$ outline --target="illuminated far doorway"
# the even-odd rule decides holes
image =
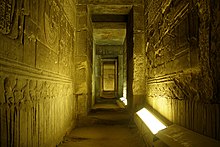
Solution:
[[[118,89],[117,86],[117,78],[118,80],[117,73],[117,59],[102,59],[101,64],[101,97],[104,98],[117,98]]]

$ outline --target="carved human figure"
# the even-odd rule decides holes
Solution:
[[[26,84],[24,80],[20,79],[17,78],[16,81],[15,87],[13,88],[14,102],[14,146],[19,146],[19,135],[20,129],[19,131],[20,125],[20,108],[22,107],[23,99],[24,99],[23,96],[23,91],[22,89],[25,84]]]
[[[30,101],[31,99],[34,103],[36,100],[36,81],[34,80],[30,80],[29,83],[29,91]]]
[[[33,118],[32,120],[33,116],[32,113],[33,105],[32,101],[30,97],[29,90],[29,80],[26,80],[26,83],[24,87],[23,86],[24,96],[25,104],[27,115],[27,129],[28,127],[27,132],[27,146],[32,146],[32,124]]]
[[[5,104],[4,90],[4,78],[0,76],[0,106],[3,106],[4,102]]]
[[[38,144],[38,130],[37,132],[38,125],[37,127],[38,123],[38,106],[36,94],[37,84],[35,80],[30,80],[29,83],[29,92],[30,100],[32,101],[33,107],[31,108],[31,112],[30,112],[32,117],[31,122],[32,130],[31,128],[32,140],[33,146],[39,145]]]
[[[18,79],[16,79],[16,84],[13,90],[14,99],[14,103],[18,106],[21,101],[22,101],[23,97],[23,93],[22,88],[24,83],[22,83],[22,81]]]
[[[6,77],[8,78],[5,78],[4,83],[4,90],[6,105],[5,104],[6,108],[6,111],[7,115],[6,113],[7,127],[7,142],[8,146],[13,146],[14,144],[13,145],[14,137],[14,103],[15,101],[13,93],[13,89],[16,83],[14,79],[15,78],[10,77]]]
[[[5,99],[6,103],[10,105],[14,104],[14,100],[13,89],[15,85],[15,81],[14,81],[10,78],[6,77],[8,78],[5,78],[4,83]]]
[[[20,110],[20,134],[21,134],[19,138],[19,146],[27,146],[27,131],[28,125],[27,127],[28,121],[28,116],[27,112],[28,114],[28,109],[29,103],[26,101],[29,99],[28,96],[28,81],[27,79],[24,83],[23,81],[23,85],[21,89],[22,93],[22,100],[21,98],[19,106]]]
[[[36,94],[35,92],[36,96],[36,100],[39,102],[41,100],[42,94],[42,82],[38,80],[37,82],[36,80]]]
[[[38,123],[39,129],[38,127],[39,132],[38,137],[39,143],[38,141],[39,146],[43,146],[43,107],[42,100],[43,102],[42,97],[42,91],[43,85],[42,81],[38,80],[36,82],[36,94],[35,92],[36,96],[37,108],[36,107],[37,111],[36,118]]]

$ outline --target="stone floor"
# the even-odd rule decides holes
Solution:
[[[95,105],[88,117],[86,119],[82,120],[80,127],[75,128],[70,134],[65,137],[63,141],[59,146],[60,147],[143,147],[145,146],[135,125],[133,125],[129,119],[130,118],[126,110],[124,109],[119,108],[116,104],[112,103],[113,104],[99,104]]]

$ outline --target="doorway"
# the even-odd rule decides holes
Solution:
[[[101,97],[104,98],[117,98],[118,89],[117,86],[118,88],[117,82],[118,84],[118,76],[117,63],[117,59],[102,59],[101,62],[101,93]]]

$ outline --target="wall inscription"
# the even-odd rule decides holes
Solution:
[[[59,46],[59,32],[60,24],[59,26],[60,14],[60,9],[58,5],[55,0],[46,0],[45,7],[46,7],[45,10],[44,16],[45,21],[44,25],[45,33],[45,37],[48,44],[51,48],[52,49],[56,52],[58,52]]]
[[[14,12],[15,4],[15,0],[0,0],[0,29],[1,33],[5,34],[9,34],[12,28],[12,24]]]

